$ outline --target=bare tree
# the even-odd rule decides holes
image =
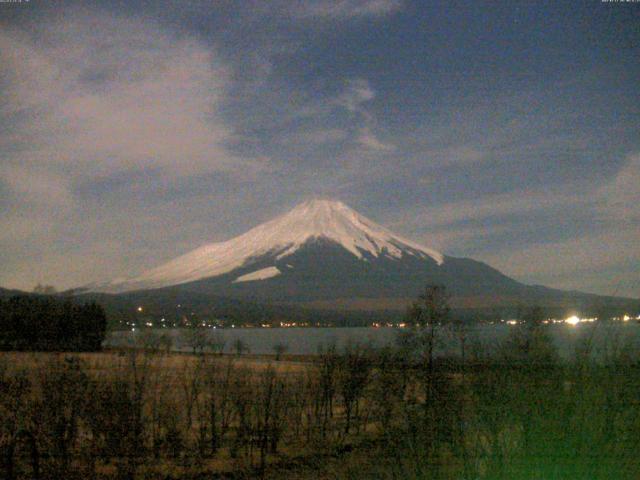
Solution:
[[[371,369],[371,362],[367,351],[362,345],[349,342],[346,346],[343,354],[340,358],[338,377],[338,387],[342,397],[345,410],[346,419],[345,426],[345,435],[349,433],[353,416],[358,416],[359,410],[359,401],[368,382]]]
[[[55,467],[58,478],[66,478],[69,473],[69,468],[79,434],[80,423],[85,407],[89,384],[85,369],[77,357],[67,357],[61,360],[58,359],[45,363],[40,370],[40,385],[42,389],[42,399],[39,409],[39,415],[44,435],[52,447],[53,456],[57,461]]]
[[[375,365],[372,375],[372,383],[373,385],[371,399],[373,404],[374,414],[381,424],[383,433],[386,435],[390,432],[393,420],[398,415],[398,410],[401,406],[404,400],[406,387],[409,382],[409,370],[406,366],[406,359],[402,356],[400,351],[391,347],[387,347],[376,352],[376,355],[374,359]]]
[[[469,334],[469,326],[467,322],[462,318],[458,316],[454,316],[450,323],[451,332],[457,341],[459,346],[459,350],[461,365],[464,373],[464,368],[466,364],[467,356],[467,346]]]
[[[416,430],[414,440],[424,448],[427,454],[430,450],[434,442],[441,412],[437,412],[437,406],[442,393],[440,388],[446,384],[446,380],[436,374],[434,362],[436,343],[441,341],[441,331],[450,321],[450,314],[449,297],[444,286],[432,285],[426,287],[424,291],[409,309],[407,321],[413,328],[405,339],[409,353],[419,359],[418,366],[421,378],[422,394],[416,400],[422,403],[422,415],[421,428]]]
[[[162,333],[160,337],[160,345],[161,351],[162,351],[168,355],[171,351],[173,347],[174,342],[172,336],[166,333]]]
[[[123,368],[124,377],[120,384],[116,385],[119,390],[119,395],[123,405],[119,413],[121,422],[126,422],[118,427],[127,429],[124,431],[120,430],[124,438],[123,445],[119,448],[124,448],[124,461],[119,464],[119,476],[128,480],[134,480],[136,472],[144,457],[144,439],[146,432],[147,419],[145,413],[148,394],[149,378],[151,367],[152,354],[148,352],[139,352],[133,351],[129,353],[127,364]]]
[[[277,374],[273,367],[269,366],[260,373],[256,394],[256,398],[253,403],[254,419],[254,428],[256,440],[259,448],[260,460],[259,466],[260,472],[264,472],[266,464],[266,456],[268,451],[276,452],[282,426],[281,421],[283,416],[282,411],[284,392],[284,384]]]
[[[409,340],[411,347],[417,349],[419,354],[422,358],[423,366],[428,374],[433,373],[434,365],[434,357],[438,331],[450,322],[450,315],[449,296],[444,286],[436,285],[432,285],[426,287],[424,292],[420,295],[417,301],[413,303],[408,312],[408,322],[413,328],[412,336]]]
[[[203,354],[206,349],[210,345],[209,330],[205,327],[195,325],[190,327],[186,328],[181,331],[181,341],[183,343],[191,348],[194,355],[199,354]]]
[[[8,372],[7,365],[3,362],[0,366],[0,448],[2,454],[1,461],[4,471],[3,479],[15,480],[15,454],[19,443],[20,437],[26,433],[32,435],[33,429],[31,423],[31,406],[30,395],[33,387],[26,372]],[[32,457],[33,470],[38,470],[38,453],[34,450]]]
[[[201,458],[206,450],[207,405],[203,393],[205,389],[207,362],[206,356],[199,356],[191,361],[186,363],[182,371],[180,378],[180,385],[182,389],[182,403],[185,413],[185,433],[187,438],[194,438],[193,430],[195,429],[195,435],[199,452]]]
[[[249,351],[249,347],[245,341],[244,341],[240,338],[236,338],[233,343],[233,348],[238,356],[239,356]]]
[[[510,328],[508,335],[500,347],[502,360],[510,364],[516,364],[529,366],[544,365],[551,365],[557,363],[558,355],[551,338],[543,323],[544,313],[540,307],[534,306],[523,311],[520,315],[521,319],[521,323]]]
[[[273,346],[273,350],[276,356],[275,359],[276,361],[280,361],[283,354],[287,352],[289,348],[287,344],[280,342],[278,343],[277,343]]]
[[[336,391],[336,386],[338,363],[338,359],[335,344],[331,344],[326,348],[321,347],[319,351],[317,367],[317,388],[315,393],[314,410],[316,422],[320,424],[321,437],[324,439],[327,434],[329,421],[333,416],[333,408]]]
[[[214,332],[210,337],[209,348],[215,353],[219,355],[223,354],[226,343],[226,341],[222,333],[215,329]]]

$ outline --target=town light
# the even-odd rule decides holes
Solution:
[[[580,318],[574,315],[575,316],[571,316],[566,319],[565,318],[565,323],[567,323],[571,325],[576,325],[581,322]]]

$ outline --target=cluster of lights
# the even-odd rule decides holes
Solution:
[[[581,318],[575,315],[573,315],[564,320],[564,323],[566,323],[570,325],[576,325],[580,323],[592,323],[598,320],[598,318],[596,317],[585,318]]]
[[[306,327],[310,325],[308,322],[281,322],[283,321],[279,322],[279,326],[283,328]]]
[[[592,323],[598,320],[598,318],[597,317],[585,318],[581,318],[576,315],[572,315],[563,320],[558,321],[554,320],[553,323],[565,323],[571,325],[576,325],[580,323]]]
[[[387,323],[373,322],[372,325],[373,328],[380,328],[389,327],[387,328],[395,327],[396,325],[392,323],[386,322]],[[403,326],[406,324],[402,324]]]
[[[542,321],[543,324],[553,324],[562,323],[574,326],[583,323],[591,323],[597,321],[598,317],[586,318],[581,318],[575,314],[564,319],[554,319],[550,318]],[[373,328],[392,327],[405,328],[407,323],[400,323],[396,324],[375,322],[371,324]],[[306,322],[302,323],[296,322],[280,322],[279,326],[283,328],[298,327],[306,327],[310,325]],[[613,317],[612,320],[617,321],[628,322],[634,319],[640,321],[640,315],[633,317],[627,314],[620,317]],[[507,320],[501,319],[500,322],[510,325],[517,325],[522,322],[516,319],[511,319]],[[216,329],[216,325],[206,323],[205,321],[201,321],[201,326]],[[126,322],[126,326],[131,326],[131,331],[135,333],[136,327],[135,322]],[[160,319],[161,324],[161,328],[167,328],[166,320],[164,317]],[[189,326],[192,324],[186,317],[183,317],[183,324]],[[264,323],[259,326],[262,328],[271,328],[273,324]],[[150,327],[154,326],[153,321],[146,321],[145,326]],[[142,313],[144,310],[143,306],[137,306],[136,311]],[[236,328],[235,324],[231,324],[231,328]],[[177,307],[180,308],[182,304],[178,304]],[[195,315],[192,311],[191,316]],[[176,326],[174,322],[173,326]],[[317,326],[323,326],[318,324]]]
[[[640,321],[640,315],[633,317],[627,314],[625,314],[621,317],[613,317],[612,320],[617,321],[628,322],[635,319],[636,320]]]
[[[566,318],[564,322],[570,325],[576,325],[581,322],[581,319],[578,317],[574,315],[567,318]]]
[[[574,326],[583,323],[592,323],[598,321],[598,317],[588,317],[582,318],[576,315],[572,315],[564,319],[555,319],[551,318],[542,321],[542,324],[566,324]],[[616,321],[620,321],[627,322],[634,319],[636,320],[640,320],[640,315],[633,317],[625,314],[624,316],[620,317],[613,317],[612,320]],[[499,320],[503,323],[510,325],[517,325],[521,323],[521,321],[514,319],[508,320]]]
[[[504,320],[506,319],[500,319],[500,323],[505,323],[508,325],[517,325],[522,322],[519,321],[521,320],[515,319],[510,319]],[[492,323],[493,325],[493,322],[489,322]]]
[[[280,327],[284,328],[295,327],[297,326],[297,323],[295,322],[280,322]]]
[[[566,323],[566,319],[547,319],[542,321],[542,323],[546,325],[549,324],[561,324]]]
[[[544,319],[541,323],[545,325],[552,324],[563,324],[576,325],[580,323],[589,323],[597,321],[597,317],[589,318],[581,318],[575,315],[573,315],[565,319]],[[525,322],[515,319],[511,319],[507,320],[501,320],[501,322],[505,323],[512,326],[518,325]]]

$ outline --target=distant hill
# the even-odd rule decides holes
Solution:
[[[28,295],[29,293],[24,291],[13,289],[7,289],[0,287],[0,298],[5,298],[18,295]]]

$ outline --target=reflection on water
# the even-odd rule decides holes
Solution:
[[[232,353],[234,344],[239,338],[249,349],[251,354],[274,354],[274,346],[278,344],[286,345],[288,354],[316,354],[320,347],[335,344],[339,349],[349,342],[356,342],[370,344],[378,347],[395,343],[398,333],[403,329],[389,328],[267,328],[209,329],[209,334],[215,342],[225,341],[224,352]],[[623,348],[630,348],[640,352],[640,324],[616,322],[610,323],[595,322],[597,323],[571,325],[563,324],[546,326],[561,356],[571,358],[580,344],[586,341],[592,341],[594,355],[601,358],[606,356],[612,351]],[[479,343],[489,349],[495,347],[502,341],[513,326],[502,325],[480,325],[469,329],[467,344]],[[112,332],[105,342],[105,346],[132,346],[145,332],[139,330],[135,332],[123,331]],[[189,351],[190,347],[179,329],[154,330],[154,333],[171,336],[174,351]],[[452,336],[443,334],[438,353],[455,352],[457,342]]]

